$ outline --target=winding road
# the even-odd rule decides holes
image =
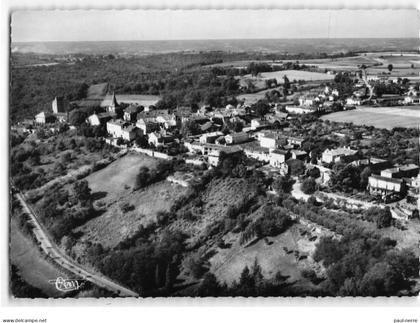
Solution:
[[[81,267],[81,265],[75,262],[63,253],[50,238],[40,222],[39,221],[34,210],[26,201],[23,195],[17,191],[18,192],[14,194],[22,206],[24,211],[28,214],[34,227],[33,232],[40,245],[41,249],[56,263],[63,268],[71,272],[82,279],[89,281],[93,284],[112,292],[121,297],[140,297],[137,293],[112,281],[108,278],[96,273],[91,272]]]

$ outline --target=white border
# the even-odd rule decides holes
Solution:
[[[48,318],[48,322],[81,322],[85,321],[112,322],[160,320],[174,321],[212,321],[219,320],[254,321],[271,320],[269,321],[313,322],[394,322],[394,319],[416,319],[420,322],[420,298],[290,298],[266,298],[248,299],[240,298],[194,299],[190,298],[154,299],[92,299],[50,300],[10,300],[8,296],[8,276],[6,268],[8,261],[8,246],[5,238],[8,234],[8,172],[7,168],[8,150],[8,63],[9,29],[9,14],[11,10],[22,9],[133,9],[208,9],[265,9],[269,8],[290,9],[310,8],[317,9],[382,9],[396,9],[419,8],[420,1],[411,0],[387,1],[376,0],[330,1],[326,0],[314,1],[268,1],[244,0],[240,1],[226,0],[200,1],[186,0],[166,1],[150,0],[139,2],[135,0],[69,0],[65,1],[49,0],[1,0],[1,22],[1,69],[2,75],[1,82],[2,116],[0,120],[3,133],[1,147],[3,152],[0,193],[2,210],[0,259],[2,265],[0,286],[1,292],[1,302],[0,319],[35,318]]]

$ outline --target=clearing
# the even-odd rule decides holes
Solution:
[[[362,125],[373,126],[379,128],[391,129],[395,127],[418,127],[420,123],[420,106],[416,107],[407,108],[401,107],[382,107],[378,108],[370,107],[359,107],[354,110],[336,112],[322,116],[321,119],[336,122],[350,122],[356,125]]]

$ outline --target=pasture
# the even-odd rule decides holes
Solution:
[[[360,107],[354,110],[336,112],[322,116],[320,119],[338,122],[350,122],[356,125],[360,125],[373,126],[377,128],[385,128],[390,130],[395,127],[418,127],[420,124],[420,106],[416,107],[411,107],[407,108],[403,107],[382,107],[378,108],[372,107]]]

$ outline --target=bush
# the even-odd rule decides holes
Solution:
[[[312,194],[316,191],[317,187],[315,180],[311,177],[310,177],[308,178],[307,178],[302,182],[301,187],[302,192],[306,194]]]

